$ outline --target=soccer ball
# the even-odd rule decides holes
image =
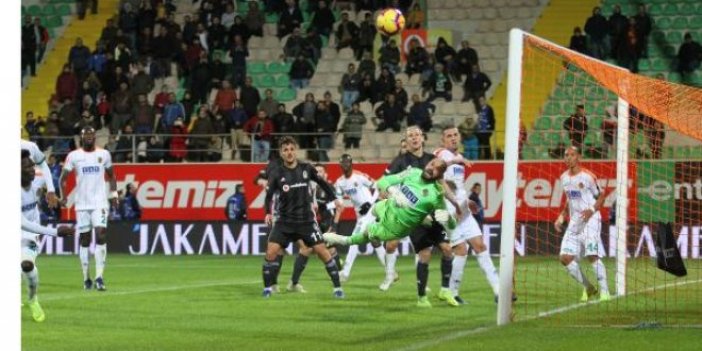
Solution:
[[[376,26],[379,32],[387,36],[392,36],[400,32],[404,28],[405,24],[405,19],[401,11],[393,8],[389,8],[381,11],[378,15],[376,19]]]

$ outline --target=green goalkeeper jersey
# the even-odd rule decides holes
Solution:
[[[392,197],[375,205],[374,212],[383,230],[371,230],[374,237],[381,240],[387,240],[400,238],[409,235],[412,229],[421,224],[427,216],[433,214],[436,209],[445,209],[443,190],[440,184],[436,181],[425,181],[421,176],[423,170],[416,168],[412,168],[397,174],[384,176],[376,184],[381,191],[386,191],[390,186],[397,185],[399,189],[399,199]],[[448,225],[450,230],[455,227],[455,219],[450,218]],[[399,206],[398,202],[405,203],[403,207]]]

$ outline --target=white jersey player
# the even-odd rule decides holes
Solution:
[[[27,150],[36,167],[40,169],[47,191],[47,200],[50,207],[56,207],[58,203],[52,176],[51,171],[46,161],[46,158],[44,154],[39,148],[36,143],[21,139],[20,143],[22,150]]]
[[[64,203],[67,199],[66,186],[67,175],[75,170],[76,184],[73,197],[76,214],[76,221],[80,238],[79,254],[83,272],[85,289],[91,289],[93,284],[89,274],[89,248],[91,241],[91,230],[95,230],[96,237],[95,256],[96,273],[95,288],[99,291],[106,291],[103,276],[107,251],[106,246],[106,231],[109,208],[108,199],[112,201],[113,206],[117,207],[117,200],[116,181],[112,166],[111,156],[109,152],[103,149],[95,147],[95,130],[91,127],[85,127],[81,132],[82,148],[76,149],[67,155],[62,173],[60,182]],[[105,174],[109,177],[110,194],[108,193],[105,186]]]
[[[340,159],[340,165],[343,171],[343,175],[338,178],[335,183],[336,192],[351,201],[356,213],[356,224],[351,235],[358,233],[364,232],[369,225],[377,220],[370,210],[378,196],[378,192],[375,186],[375,182],[366,174],[353,170],[353,160],[350,154],[343,154]],[[353,264],[359,252],[358,245],[351,245],[350,247],[340,275],[341,282],[347,281],[350,275]],[[385,257],[386,253],[384,247],[380,246],[374,250],[383,267],[385,264]],[[335,221],[338,221],[344,209],[337,209]],[[372,247],[370,244],[366,247]]]
[[[602,219],[599,211],[602,207],[605,199],[598,186],[596,176],[579,165],[581,155],[578,149],[573,146],[565,150],[565,162],[568,168],[560,177],[567,203],[559,215],[555,223],[555,229],[559,232],[561,231],[567,215],[570,219],[561,243],[560,261],[572,277],[584,287],[580,302],[586,302],[598,292],[596,287],[591,284],[582,272],[578,262],[582,256],[586,256],[590,262],[596,274],[600,289],[599,294],[600,301],[610,300],[605,267],[599,256],[599,244],[601,232]]]
[[[497,296],[499,279],[490,255],[483,241],[482,230],[468,208],[474,204],[469,200],[465,185],[466,165],[458,151],[458,147],[461,143],[459,131],[456,127],[448,126],[442,130],[442,148],[435,150],[434,155],[446,161],[449,165],[444,175],[444,179],[455,194],[455,199],[461,206],[462,216],[450,202],[446,200],[446,205],[452,215],[459,219],[458,225],[450,234],[450,241],[454,254],[449,288],[454,295],[455,300],[459,303],[465,303],[459,295],[459,291],[467,258],[468,250],[467,244],[470,244],[476,255],[477,260],[491,287],[495,296]]]
[[[35,263],[38,252],[37,235],[63,236],[72,235],[73,229],[67,226],[63,226],[56,228],[49,228],[41,225],[38,204],[40,200],[39,195],[40,189],[44,186],[43,179],[35,179],[35,164],[32,159],[29,150],[22,149],[21,162],[21,232],[22,236],[21,243],[21,269],[27,281],[28,287],[28,305],[32,313],[32,318],[39,323],[45,320],[45,314],[38,301],[37,294],[39,279],[38,274],[38,270]]]

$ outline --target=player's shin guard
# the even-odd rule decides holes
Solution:
[[[294,266],[293,272],[291,277],[291,281],[293,285],[297,285],[299,282],[301,275],[305,269],[308,261],[310,257],[299,254],[298,254],[295,261]]]
[[[449,287],[452,292],[454,296],[458,296],[466,263],[467,256],[463,256],[455,255],[453,258],[452,264],[451,279],[450,277]]]
[[[452,264],[453,258],[448,258],[442,257],[441,268],[441,275],[442,273],[441,282],[441,287],[444,288],[449,288],[449,282],[451,277],[452,271]]]
[[[386,259],[385,261],[386,255],[386,251],[384,247],[382,246],[377,247],[379,248],[375,248],[375,253],[377,257],[381,264],[381,265],[385,266],[386,264]]]
[[[340,285],[339,273],[338,268],[335,261],[333,260],[329,260],[329,261],[325,263],[325,267],[330,278],[333,284],[334,288],[340,288],[341,284]]]
[[[89,247],[85,246],[80,246],[79,249],[79,256],[81,264],[84,280],[84,281],[90,279],[89,270]]]
[[[429,267],[428,263],[418,262],[416,266],[417,284],[417,288],[418,296],[423,297],[421,296],[426,296],[426,288],[428,279],[429,271]]]
[[[396,252],[390,253],[386,252],[385,259],[385,264],[386,262],[385,269],[386,277],[385,279],[389,281],[394,281],[396,272],[395,267],[397,259],[398,256]]]
[[[30,301],[34,299],[36,295],[39,282],[39,277],[37,269],[35,265],[32,270],[28,272],[23,272],[27,280],[28,292],[28,297]]]
[[[280,272],[282,268],[284,255],[280,254],[282,255],[277,255],[275,260],[277,263],[277,265],[273,274],[272,278],[271,285],[277,285],[278,283],[278,277]]]
[[[351,270],[353,265],[356,258],[359,253],[359,250],[358,245],[350,245],[349,248],[346,258],[345,263],[342,270],[343,274],[347,276],[350,275]]]
[[[106,263],[106,257],[107,253],[106,244],[99,244],[95,246],[95,254],[96,278],[100,278],[103,277],[104,268]]]
[[[338,268],[341,268],[342,266],[342,264],[340,256],[338,253],[339,252],[335,252],[332,257],[332,258],[336,263]]]
[[[591,264],[596,274],[601,294],[602,293],[609,293],[607,279],[606,269],[604,265],[600,259]]]
[[[575,280],[586,288],[592,286],[585,276],[582,272],[579,265],[576,260],[572,260],[566,267],[566,268],[568,272]]]
[[[490,285],[493,291],[494,295],[498,295],[499,291],[499,276],[488,251],[486,250],[476,255],[479,265]]]
[[[271,261],[264,260],[262,268],[262,274],[263,278],[264,288],[270,288],[272,284],[274,275],[279,266],[277,260]]]

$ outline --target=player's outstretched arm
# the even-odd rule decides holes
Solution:
[[[72,235],[74,231],[73,227],[67,226],[60,226],[56,228],[47,227],[35,222],[30,221],[23,216],[21,216],[21,230],[32,233],[41,235],[56,236],[62,237]],[[34,238],[29,237],[25,237],[24,232],[22,237],[31,240]]]

